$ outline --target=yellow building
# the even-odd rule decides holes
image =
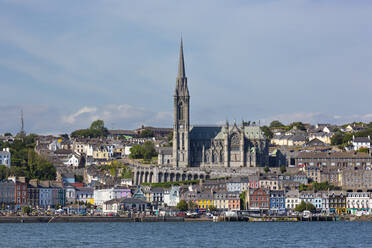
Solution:
[[[201,193],[197,195],[197,200],[195,202],[197,205],[199,209],[208,209],[212,206],[214,206],[213,198],[213,194],[211,193]]]
[[[93,158],[96,159],[107,159],[108,161],[109,157],[109,152],[106,150],[94,150],[93,153]]]

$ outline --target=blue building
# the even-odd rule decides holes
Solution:
[[[285,192],[282,190],[271,190],[270,193],[270,211],[273,212],[285,212]]]

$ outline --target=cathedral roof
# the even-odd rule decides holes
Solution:
[[[265,139],[265,136],[263,132],[259,126],[245,126],[244,128],[244,132],[247,139]]]
[[[247,139],[265,139],[264,133],[262,131],[259,126],[244,126],[243,129],[244,134]],[[214,138],[217,139],[223,139],[227,136],[226,127],[223,127],[216,137]],[[229,132],[230,134],[235,131],[234,128],[234,126],[229,126]],[[241,127],[240,130],[242,129]]]
[[[217,126],[192,126],[190,130],[190,138],[196,140],[205,140],[214,139],[221,130],[221,127]]]
[[[213,126],[192,126],[190,130],[190,138],[196,140],[222,139],[226,137],[227,133],[234,133],[232,132],[236,131],[236,127],[232,126],[228,126],[229,130],[230,131],[226,132],[227,127]],[[244,134],[247,139],[265,139],[264,133],[262,131],[259,126],[244,126],[243,129]],[[242,130],[241,127],[237,130]]]

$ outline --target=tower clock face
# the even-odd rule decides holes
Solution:
[[[183,124],[181,124],[180,126],[181,130],[183,128]]]

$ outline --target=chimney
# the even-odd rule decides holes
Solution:
[[[26,183],[26,178],[24,177],[19,177],[17,181],[21,182],[22,183]]]
[[[38,180],[37,179],[33,179],[29,181],[29,184],[34,187],[37,187],[38,185]]]

